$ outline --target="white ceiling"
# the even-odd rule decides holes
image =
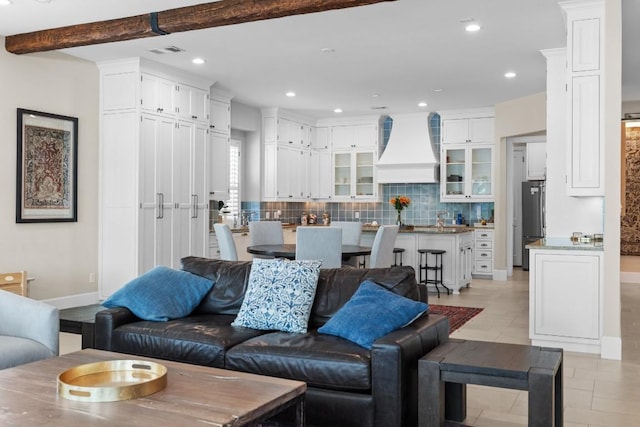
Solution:
[[[130,41],[67,49],[66,53],[93,61],[139,56],[148,58],[199,74],[216,81],[216,85],[232,93],[235,100],[259,107],[276,106],[294,110],[315,117],[333,116],[333,108],[341,107],[346,115],[419,111],[418,101],[427,101],[429,111],[490,106],[500,102],[545,91],[545,60],[539,50],[565,46],[565,25],[557,0],[397,0],[368,6],[188,32]],[[202,3],[198,0],[15,0],[12,5],[0,8],[0,35],[8,35],[80,23],[105,20]],[[630,22],[640,16],[640,0],[623,0],[623,100],[640,100],[640,50],[630,42],[640,40],[640,26]],[[460,20],[473,17],[483,28],[479,33],[466,33]],[[148,50],[176,45],[186,52],[158,55]],[[189,61],[198,55],[207,61],[205,65],[195,66]],[[507,71],[515,71],[519,76],[508,81],[502,75]],[[296,98],[287,98],[284,93],[289,90],[297,92]],[[322,53],[322,48],[333,48],[333,53]],[[380,112],[374,107],[388,107]]]

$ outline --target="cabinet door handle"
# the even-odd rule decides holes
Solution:
[[[193,118],[191,119],[195,119],[194,120],[198,118],[198,116],[194,115],[190,116]]]
[[[195,194],[193,194],[192,197],[192,206],[193,212],[191,218],[194,219],[198,218],[198,211],[197,207],[198,201],[198,196]]]
[[[158,209],[158,213],[156,217],[156,219],[162,219],[163,217],[163,208],[164,194],[162,193],[157,193],[157,199],[158,203],[157,207]]]
[[[163,108],[158,107],[157,110],[157,112],[163,112]]]

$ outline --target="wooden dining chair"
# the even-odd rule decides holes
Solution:
[[[23,296],[28,296],[27,275],[26,271],[19,271],[21,272],[5,273],[0,273],[0,289],[14,293]]]
[[[219,223],[214,224],[214,229],[220,252],[220,259],[224,260],[233,261],[238,261],[238,257],[237,250],[230,227],[227,224]]]
[[[337,227],[322,227],[312,226],[310,227],[298,227],[296,233],[296,260],[322,260],[321,268],[339,268],[342,264],[342,230]]]

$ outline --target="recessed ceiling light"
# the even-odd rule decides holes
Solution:
[[[437,89],[433,89],[433,92],[441,92],[444,90],[440,88],[435,88]]]
[[[511,72],[506,72],[504,75],[505,78],[514,78],[518,75],[514,72],[513,72],[509,71]]]
[[[344,111],[340,108],[335,108],[334,111],[334,113],[341,113]]]
[[[481,28],[479,24],[475,23],[471,23],[465,26],[465,31],[470,32],[476,32],[480,30]]]
[[[296,95],[296,93],[292,91],[288,91],[287,93],[286,91],[286,96],[289,97],[295,97]]]
[[[382,96],[378,93],[375,93],[371,94],[371,97],[376,98]]]
[[[206,61],[204,59],[200,58],[194,58],[193,60],[192,58],[192,63],[197,65],[201,65],[205,63]]]
[[[8,5],[12,4],[12,0],[0,0],[0,5]]]
[[[321,49],[321,52],[326,53],[332,53],[336,51],[332,48],[326,47]]]
[[[420,107],[426,107],[428,105],[427,102],[419,102],[418,105]]]

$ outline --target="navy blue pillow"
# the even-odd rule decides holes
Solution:
[[[349,300],[332,317],[327,323],[318,329],[319,333],[327,334],[342,337],[368,349],[372,348],[373,342],[389,333],[409,324],[428,309],[428,304],[410,299],[394,293],[370,280],[365,280]]]
[[[213,286],[213,281],[185,271],[177,270],[161,266],[157,266],[126,284],[104,301],[102,305],[109,308],[116,307],[125,307],[138,317],[145,320],[162,321],[184,317],[192,312]]]

